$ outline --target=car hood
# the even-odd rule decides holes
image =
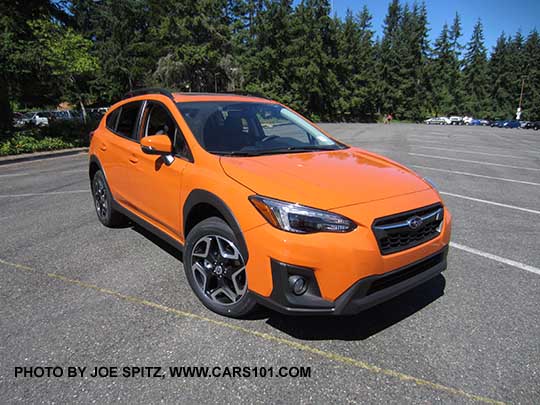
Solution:
[[[330,209],[422,191],[431,187],[412,171],[386,158],[357,148],[350,148],[345,150],[286,154],[251,157],[221,157],[220,161],[225,173],[257,194],[323,209]]]

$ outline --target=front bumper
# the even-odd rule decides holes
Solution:
[[[374,218],[382,218],[393,214],[430,206],[441,201],[438,195],[429,190],[388,199],[332,210],[355,221],[359,225],[355,230],[347,233],[330,233],[296,234],[282,231],[266,224],[252,228],[244,233],[250,255],[246,268],[249,289],[266,305],[288,313],[354,313],[383,301],[421,283],[444,270],[446,263],[446,252],[443,259],[416,275],[374,292],[371,284],[379,285],[391,275],[403,272],[431,257],[447,251],[451,234],[451,213],[444,207],[444,217],[440,234],[431,240],[401,251],[383,254],[372,229]],[[290,291],[287,274],[300,274],[311,279],[316,286],[316,291],[310,291],[309,296],[301,299],[283,299],[282,291]]]
[[[254,293],[258,301],[263,305],[285,314],[322,315],[353,315],[399,295],[425,282],[438,275],[446,269],[447,261],[448,245],[441,250],[429,256],[403,267],[384,274],[369,276],[356,282],[333,302],[321,298],[318,286],[313,274],[312,270],[291,265],[274,260],[271,261],[272,277],[274,287],[270,298]],[[292,274],[307,277],[309,288],[303,296],[295,296],[288,285],[288,277]]]

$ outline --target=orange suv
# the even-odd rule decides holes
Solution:
[[[171,93],[161,88],[134,91],[125,99],[112,106],[92,135],[89,152],[89,175],[98,218],[106,226],[117,226],[130,219],[151,231],[182,251],[185,274],[193,291],[206,307],[222,315],[242,318],[259,303],[284,313],[299,314],[353,314],[393,297],[430,279],[445,269],[452,218],[434,187],[410,170],[386,158],[340,142],[286,106],[264,98],[226,94]]]

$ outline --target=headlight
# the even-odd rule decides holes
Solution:
[[[296,233],[336,232],[340,233],[349,232],[356,228],[356,224],[350,220],[338,214],[333,213],[304,206],[260,196],[250,196],[249,200],[270,224],[279,229]]]
[[[422,179],[426,182],[433,188],[437,191],[438,191],[438,187],[437,186],[430,178],[426,177],[425,177]]]

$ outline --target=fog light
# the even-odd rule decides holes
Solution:
[[[307,282],[304,277],[296,275],[294,275],[289,277],[289,284],[292,290],[295,295],[300,295],[304,294],[307,290]]]

